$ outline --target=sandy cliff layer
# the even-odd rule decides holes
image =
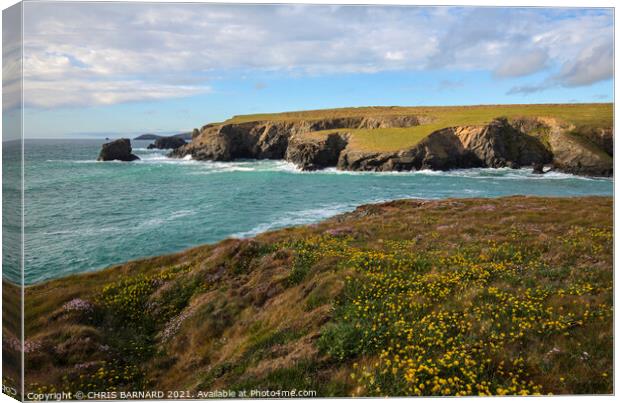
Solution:
[[[412,147],[390,152],[360,151],[350,145],[350,131],[360,129],[405,128],[429,123],[430,118],[414,116],[364,116],[360,117],[282,121],[260,121],[206,125],[196,135],[192,143],[175,150],[171,155],[177,157],[189,155],[198,160],[229,161],[242,158],[273,159],[285,159],[294,163],[304,170],[312,170],[335,166],[343,170],[374,171],[400,171],[426,169],[442,170],[477,167],[517,167],[545,164],[561,171],[584,175],[611,176],[613,171],[613,133],[611,128],[590,128],[582,133],[573,126],[550,118],[495,119],[488,124],[448,127],[434,131]]]

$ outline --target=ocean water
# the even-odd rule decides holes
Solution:
[[[261,232],[282,227],[316,222],[339,213],[349,211],[362,204],[405,198],[494,197],[509,195],[548,195],[552,196],[613,195],[613,180],[586,178],[558,173],[536,176],[528,170],[494,169],[474,169],[445,172],[383,173],[340,172],[334,169],[309,173],[300,172],[291,164],[281,161],[237,161],[228,163],[170,159],[161,150],[147,150],[148,141],[133,141],[134,152],[143,160],[131,163],[115,162],[95,162],[102,140],[27,140],[25,148],[25,279],[28,284],[76,273],[90,271],[132,259],[181,251],[186,248],[231,237],[250,237]]]

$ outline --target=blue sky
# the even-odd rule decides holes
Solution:
[[[24,73],[26,137],[95,137],[140,134],[145,132],[170,133],[184,131],[237,114],[369,105],[445,105],[517,103],[612,102],[613,93],[613,15],[610,9],[478,8],[421,7],[245,6],[191,4],[35,3],[25,5]]]

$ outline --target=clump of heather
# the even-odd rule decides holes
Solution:
[[[168,340],[175,335],[178,331],[183,322],[191,315],[192,311],[188,309],[184,311],[180,314],[170,320],[162,331],[161,336],[162,341]]]
[[[40,341],[30,340],[25,340],[24,343],[24,353],[29,354],[27,353],[32,353],[40,349],[42,345]]]
[[[63,305],[63,310],[67,312],[75,311],[80,312],[85,312],[92,311],[94,307],[93,304],[88,301],[84,300],[80,298],[75,298],[68,302]]]

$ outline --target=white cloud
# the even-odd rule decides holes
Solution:
[[[385,53],[385,58],[386,60],[397,61],[401,61],[405,60],[405,56],[404,52],[400,51],[389,51]]]
[[[66,106],[108,105],[125,102],[162,99],[182,97],[210,92],[210,88],[205,86],[186,86],[155,84],[137,80],[115,81],[108,80],[104,81],[95,81],[79,79],[64,79],[61,86],[57,81],[31,80],[25,80],[24,87],[24,93],[28,95],[25,101],[25,106],[33,106],[46,108]]]
[[[464,86],[466,84],[461,80],[443,80],[439,82],[438,86],[438,90],[443,91],[450,91],[455,90]]]
[[[607,76],[611,68],[604,48],[595,52],[590,44],[610,42],[613,34],[612,12],[565,12],[537,9],[321,6],[269,6],[209,4],[125,3],[47,3],[25,2],[25,76],[29,105],[49,108],[70,105],[94,105],[192,95],[210,91],[212,79],[227,70],[274,71],[289,74],[372,73],[389,70],[455,69],[492,71],[497,77],[513,77],[526,75],[548,68],[551,74],[562,75],[567,85],[582,85]]]
[[[15,6],[4,11],[2,33],[3,37],[2,58],[2,89],[3,93],[2,102],[2,108],[4,112],[21,107],[22,82],[21,80],[22,70],[22,63],[21,50],[22,48],[20,23],[21,7]]]
[[[613,78],[613,67],[614,63],[613,48],[613,21],[608,14],[600,14],[590,12],[570,19],[565,18],[555,22],[545,31],[533,36],[533,40],[536,45],[544,47],[548,52],[550,60],[555,62],[559,67],[543,80],[538,83],[516,86],[511,89],[507,94],[529,94],[559,87],[572,87],[585,86]]]
[[[494,74],[498,77],[506,78],[507,77],[517,77],[529,75],[543,69],[546,65],[548,58],[547,52],[541,49],[534,49],[534,50],[523,52],[518,52],[510,56],[506,59],[495,69]]]
[[[540,84],[528,85],[513,86],[507,93],[509,95],[527,95],[543,91],[553,86],[553,85],[548,82],[538,83]]]
[[[613,78],[613,44],[610,42],[596,45],[583,49],[576,59],[566,62],[557,78],[563,85],[570,87],[588,85],[603,80]]]
[[[585,86],[605,80],[613,78],[613,68],[614,64],[613,45],[611,42],[604,41],[599,43],[594,43],[587,47],[582,48],[579,54],[572,59],[565,62],[559,72],[548,77],[540,83],[513,87],[508,92],[508,94],[530,94],[543,91],[555,87],[574,87]]]

